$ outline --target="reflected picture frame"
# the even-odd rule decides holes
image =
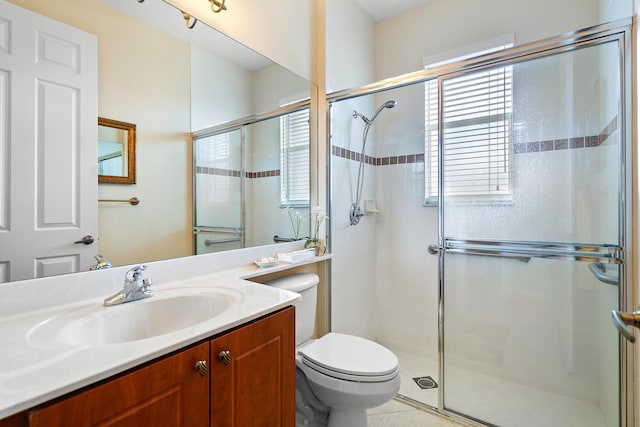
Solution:
[[[120,175],[114,175],[98,173],[98,183],[117,184],[136,184],[136,124],[106,118],[102,117],[98,117],[98,126],[108,128],[125,131],[126,135],[124,139],[126,142],[126,147],[123,147],[121,155],[126,156],[124,159],[124,166]],[[99,155],[98,161],[101,160]]]

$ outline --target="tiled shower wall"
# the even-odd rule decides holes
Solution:
[[[617,117],[610,121],[608,125],[597,135],[591,135],[551,140],[522,142],[513,143],[513,154],[529,153],[582,148],[597,147],[600,145],[616,131],[618,126],[618,120]],[[425,158],[424,153],[417,153],[413,154],[405,154],[393,156],[378,157],[365,154],[364,158],[364,162],[369,165],[376,166],[383,166],[401,164],[424,163]],[[331,155],[359,162],[362,157],[360,153],[347,148],[345,148],[335,145],[331,145]]]
[[[437,208],[424,206],[424,158],[419,154],[382,157],[369,156],[365,158],[370,178],[375,177],[376,186],[374,200],[380,212],[367,215],[357,227],[349,226],[348,231],[353,234],[360,230],[359,238],[374,240],[375,254],[354,239],[349,242],[356,256],[360,252],[361,264],[352,261],[342,270],[336,259],[336,270],[347,274],[353,282],[345,283],[340,276],[334,276],[334,330],[360,334],[373,338],[390,348],[436,360],[438,346],[437,327],[437,257],[426,254],[426,245],[437,242]],[[608,321],[600,316],[609,312],[593,303],[614,306],[617,295],[615,288],[607,288],[594,281],[584,264],[562,263],[540,267],[543,274],[520,277],[518,288],[531,287],[533,300],[510,296],[503,299],[484,299],[473,290],[473,280],[487,275],[487,282],[506,289],[514,284],[491,280],[495,260],[476,258],[468,261],[475,265],[476,276],[451,276],[465,292],[461,294],[460,305],[476,307],[487,313],[487,323],[472,329],[452,321],[449,331],[459,330],[459,349],[454,340],[450,345],[451,353],[466,354],[470,358],[459,362],[471,369],[487,348],[496,348],[496,375],[554,390],[589,401],[598,401],[598,375],[585,375],[585,371],[599,372],[598,344],[612,335],[605,331],[596,333],[597,341],[589,330],[599,331]],[[559,182],[569,182],[573,179],[567,165],[606,163],[617,155],[617,147],[606,138],[615,133],[617,119],[613,119],[599,134],[568,138],[566,147],[562,142],[550,150],[540,149],[541,141],[519,142],[513,156],[516,167],[549,178],[552,174]],[[541,233],[556,235],[560,229],[568,238],[576,228],[583,234],[592,221],[602,220],[595,201],[586,201],[583,196],[589,191],[604,192],[607,187],[593,185],[599,178],[585,177],[583,184],[572,189],[579,199],[564,200],[570,204],[583,203],[591,215],[578,225],[563,221],[572,218],[559,218],[557,224],[543,225],[546,229],[532,229],[531,240]],[[527,354],[511,360],[506,355],[518,348],[525,349],[536,342],[536,337],[523,332],[532,327],[531,331],[548,330],[558,334],[558,346],[540,351],[550,336],[540,336],[538,371],[523,372],[519,363]],[[530,312],[540,302],[540,312],[563,313],[565,317],[531,318],[516,326],[498,314],[505,307],[510,307],[508,311]],[[332,164],[340,169],[339,174],[347,170],[356,170],[360,153],[332,145]],[[562,202],[549,199],[549,195],[540,194],[542,203],[534,202],[534,209],[554,208],[563,213]],[[562,278],[563,288],[549,289],[539,284]],[[522,266],[515,262],[510,267],[515,274]],[[474,343],[480,352],[471,351],[468,343]],[[506,340],[495,341],[496,332]],[[498,222],[495,226],[504,228],[506,224]],[[559,362],[566,368],[553,368]],[[365,278],[373,273],[370,282]],[[539,262],[531,261],[532,268]]]

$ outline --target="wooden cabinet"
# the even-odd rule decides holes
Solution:
[[[209,375],[201,376],[193,367],[199,360],[208,360],[209,348],[208,343],[204,343],[161,360],[52,404],[29,411],[29,426],[34,427],[137,426],[207,427],[209,422],[208,416],[209,402]]]
[[[289,308],[273,316],[269,316],[217,338],[211,340],[211,427],[277,426],[290,427],[295,426],[295,347],[294,308]]]
[[[289,307],[283,310],[109,380],[0,421],[0,427],[76,427],[99,426],[137,427],[142,426],[167,427],[203,427],[207,426],[244,427],[250,426],[295,427],[295,342],[294,307]],[[194,367],[200,361],[205,361],[209,371],[203,375]],[[218,355],[228,351],[228,362]]]

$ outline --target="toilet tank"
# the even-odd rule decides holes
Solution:
[[[319,278],[316,274],[310,273],[295,273],[266,282],[265,285],[271,286],[301,294],[301,299],[294,303],[295,308],[296,338],[296,347],[313,336],[315,325],[317,294],[317,285],[319,282]]]

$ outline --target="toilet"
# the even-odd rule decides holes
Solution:
[[[366,410],[386,403],[396,395],[400,387],[400,378],[397,357],[385,347],[370,340],[355,336],[331,332],[318,339],[311,339],[315,326],[318,276],[310,273],[296,273],[270,281],[264,284],[301,294],[301,300],[295,303],[296,339],[296,426],[327,427],[367,427]]]

